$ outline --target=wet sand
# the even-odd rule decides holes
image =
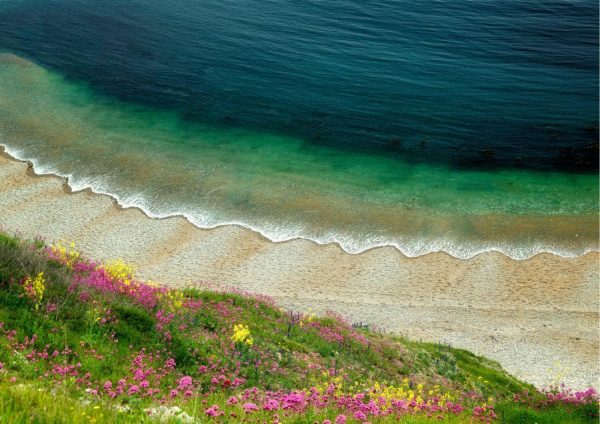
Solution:
[[[99,259],[121,258],[137,266],[138,276],[171,285],[207,280],[216,287],[231,287],[272,296],[279,305],[295,310],[323,312],[328,309],[342,313],[355,322],[362,321],[413,339],[448,343],[497,360],[507,371],[538,386],[545,386],[560,380],[575,388],[600,387],[599,342],[599,253],[590,253],[578,258],[564,258],[550,254],[541,254],[524,261],[513,260],[499,253],[485,253],[468,260],[460,260],[443,253],[435,253],[416,258],[407,258],[393,248],[378,248],[356,255],[347,254],[336,245],[318,245],[305,239],[274,243],[254,232],[235,226],[226,226],[209,230],[198,229],[183,218],[151,219],[135,208],[123,209],[111,198],[88,190],[72,193],[64,179],[53,176],[36,176],[28,164],[0,156],[0,226],[4,231],[20,233],[27,237],[42,236],[49,242],[56,240],[75,241],[79,249],[88,256]]]

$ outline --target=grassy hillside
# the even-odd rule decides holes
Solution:
[[[83,422],[159,422],[330,423],[447,422],[507,422],[568,423],[598,422],[598,395],[592,390],[574,393],[561,388],[543,393],[505,373],[497,363],[464,351],[436,344],[417,343],[354,326],[333,313],[322,317],[283,311],[267,298],[243,293],[210,291],[201,287],[168,289],[156,283],[137,281],[131,268],[119,261],[102,264],[81,257],[72,246],[46,246],[40,241],[27,241],[0,233],[0,421],[9,423],[32,422],[78,423]]]

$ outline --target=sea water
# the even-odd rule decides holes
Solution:
[[[114,196],[124,206],[139,206],[151,216],[183,215],[200,228],[234,224],[250,228],[277,242],[300,237],[323,243],[335,242],[351,254],[390,244],[411,257],[442,250],[462,259],[493,249],[520,260],[544,251],[573,257],[598,248],[598,48],[598,3],[590,1],[438,1],[354,2],[176,1],[19,1],[0,2],[0,141],[12,155],[34,162],[36,171],[66,176],[74,189],[88,188]]]

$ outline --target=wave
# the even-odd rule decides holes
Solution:
[[[598,182],[595,175],[519,170],[460,169],[326,146],[309,145],[304,139],[261,131],[250,131],[235,126],[221,127],[185,120],[176,112],[125,102],[99,94],[87,86],[15,55],[0,55],[0,140],[13,157],[30,162],[37,173],[63,176],[73,192],[86,189],[113,197],[121,207],[136,207],[153,218],[181,216],[199,228],[208,229],[232,224],[257,232],[275,243],[301,238],[320,244],[335,244],[351,255],[377,248],[393,247],[409,258],[441,251],[464,260],[485,252],[499,252],[514,259],[526,259],[544,252],[572,258],[598,249]]]
[[[463,241],[439,238],[433,240],[424,238],[402,239],[383,237],[375,237],[360,239],[353,235],[334,232],[318,237],[308,235],[305,226],[276,225],[266,222],[261,225],[256,225],[240,220],[219,220],[216,214],[206,210],[180,210],[176,208],[167,210],[159,210],[141,194],[131,193],[124,195],[117,194],[98,179],[81,177],[74,174],[64,174],[51,166],[42,164],[38,158],[26,156],[19,149],[0,143],[6,155],[15,160],[29,163],[34,174],[40,176],[49,175],[61,178],[72,193],[87,190],[97,194],[109,196],[122,208],[137,208],[150,218],[159,219],[182,217],[197,228],[204,229],[212,229],[225,226],[238,226],[257,233],[274,243],[280,243],[299,239],[308,240],[320,245],[335,244],[348,254],[360,254],[373,249],[392,247],[407,257],[414,258],[434,253],[445,253],[455,258],[467,260],[484,253],[497,252],[515,260],[526,260],[540,254],[551,254],[565,258],[573,258],[600,251],[600,249],[591,247],[569,248],[562,248],[538,242],[537,243],[513,245],[506,243]]]

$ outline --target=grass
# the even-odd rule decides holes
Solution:
[[[203,287],[169,288],[136,280],[132,269],[121,262],[99,264],[81,257],[72,246],[46,246],[38,240],[30,241],[0,233],[0,421],[11,423],[150,422],[276,422],[295,423],[335,421],[383,423],[394,422],[419,423],[438,419],[446,423],[496,421],[521,423],[598,422],[598,398],[594,391],[575,393],[556,389],[551,393],[542,392],[506,373],[497,363],[467,351],[436,344],[415,342],[353,326],[335,314],[320,317],[281,310],[268,298],[243,293],[210,291]]]
[[[518,424],[536,423],[539,424],[555,424],[564,423],[581,424],[585,423],[598,422],[598,406],[593,404],[583,406],[555,405],[540,409],[536,409],[526,406],[520,406],[512,404],[502,404],[496,405],[496,411],[501,418],[502,422]]]

